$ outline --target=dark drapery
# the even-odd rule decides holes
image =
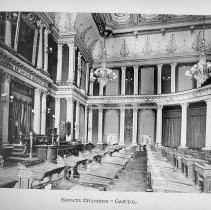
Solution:
[[[17,138],[20,134],[20,130],[23,134],[25,134],[29,133],[32,129],[33,125],[32,124],[33,119],[32,116],[32,104],[28,102],[26,102],[20,99],[14,99],[14,100],[11,104],[11,121],[11,127],[9,128],[11,133],[11,136],[9,136],[13,139]]]
[[[178,110],[164,110],[163,115],[163,120],[162,143],[164,146],[173,147],[177,147],[180,145],[181,127],[181,111],[180,109]]]
[[[205,145],[206,124],[206,123],[206,106],[202,107],[188,109],[187,128],[187,147],[198,148],[203,148]]]

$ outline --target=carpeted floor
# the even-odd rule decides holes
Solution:
[[[140,151],[135,154],[135,155],[128,163],[125,168],[119,176],[119,179],[115,181],[114,185],[111,186],[109,190],[111,191],[134,192],[146,191],[147,175],[147,160],[146,153]]]

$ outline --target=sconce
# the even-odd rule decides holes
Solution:
[[[34,114],[34,109],[32,109],[32,114]]]
[[[162,77],[163,80],[167,81],[171,79],[171,77],[169,76],[167,77]]]
[[[126,125],[125,127],[125,131],[130,132],[132,131],[132,127],[130,125]]]
[[[59,127],[62,129],[64,129],[66,125],[67,124],[63,121],[62,120],[59,124]]]
[[[48,47],[47,52],[49,53],[47,54],[52,54],[53,52],[53,48],[52,47]]]
[[[132,77],[130,78],[126,78],[125,82],[128,83],[132,83],[133,82],[133,78]]]
[[[49,114],[51,110],[49,109],[51,108],[47,108],[47,113]]]
[[[14,96],[11,95],[10,98],[10,102],[13,103]]]

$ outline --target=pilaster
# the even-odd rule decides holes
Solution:
[[[181,126],[181,139],[180,148],[186,148],[186,144],[187,128],[187,111],[188,103],[182,103],[180,104],[182,108]]]
[[[138,93],[138,74],[139,66],[135,66],[133,67],[134,69],[134,95],[137,95]]]
[[[162,146],[162,113],[163,105],[158,104],[157,107],[157,119],[156,134],[156,144],[158,147]]]
[[[163,64],[158,64],[157,67],[158,72],[156,73],[158,73],[157,78],[157,93],[160,94],[161,94],[161,88],[162,82],[161,78],[162,74],[162,68]]]
[[[121,73],[122,71],[121,78],[121,95],[125,95],[125,83],[126,71],[126,67],[121,67]]]
[[[62,61],[63,57],[62,59],[63,55],[63,44],[58,44],[58,50],[57,55],[58,53],[57,58],[57,76],[56,80],[57,84],[61,85],[62,71]]]
[[[121,108],[120,111],[120,138],[119,143],[120,145],[124,145],[125,144],[124,141],[124,137],[125,123],[125,108]]]

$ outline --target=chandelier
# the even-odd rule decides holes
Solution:
[[[200,87],[210,76],[211,70],[211,62],[207,62],[206,59],[206,50],[204,32],[205,32],[205,28],[203,25],[203,39],[202,39],[200,48],[201,50],[201,54],[199,58],[199,62],[197,64],[193,65],[191,69],[186,71],[185,75],[191,78],[194,78],[197,82]]]
[[[99,81],[97,82],[103,86],[103,87],[110,83],[115,79],[117,78],[117,76],[115,72],[112,71],[114,70],[107,68],[106,67],[106,54],[105,41],[105,37],[104,39],[104,44],[102,52],[102,60],[101,67],[97,69],[93,72],[92,71],[90,75],[90,79],[93,83],[95,80]]]

